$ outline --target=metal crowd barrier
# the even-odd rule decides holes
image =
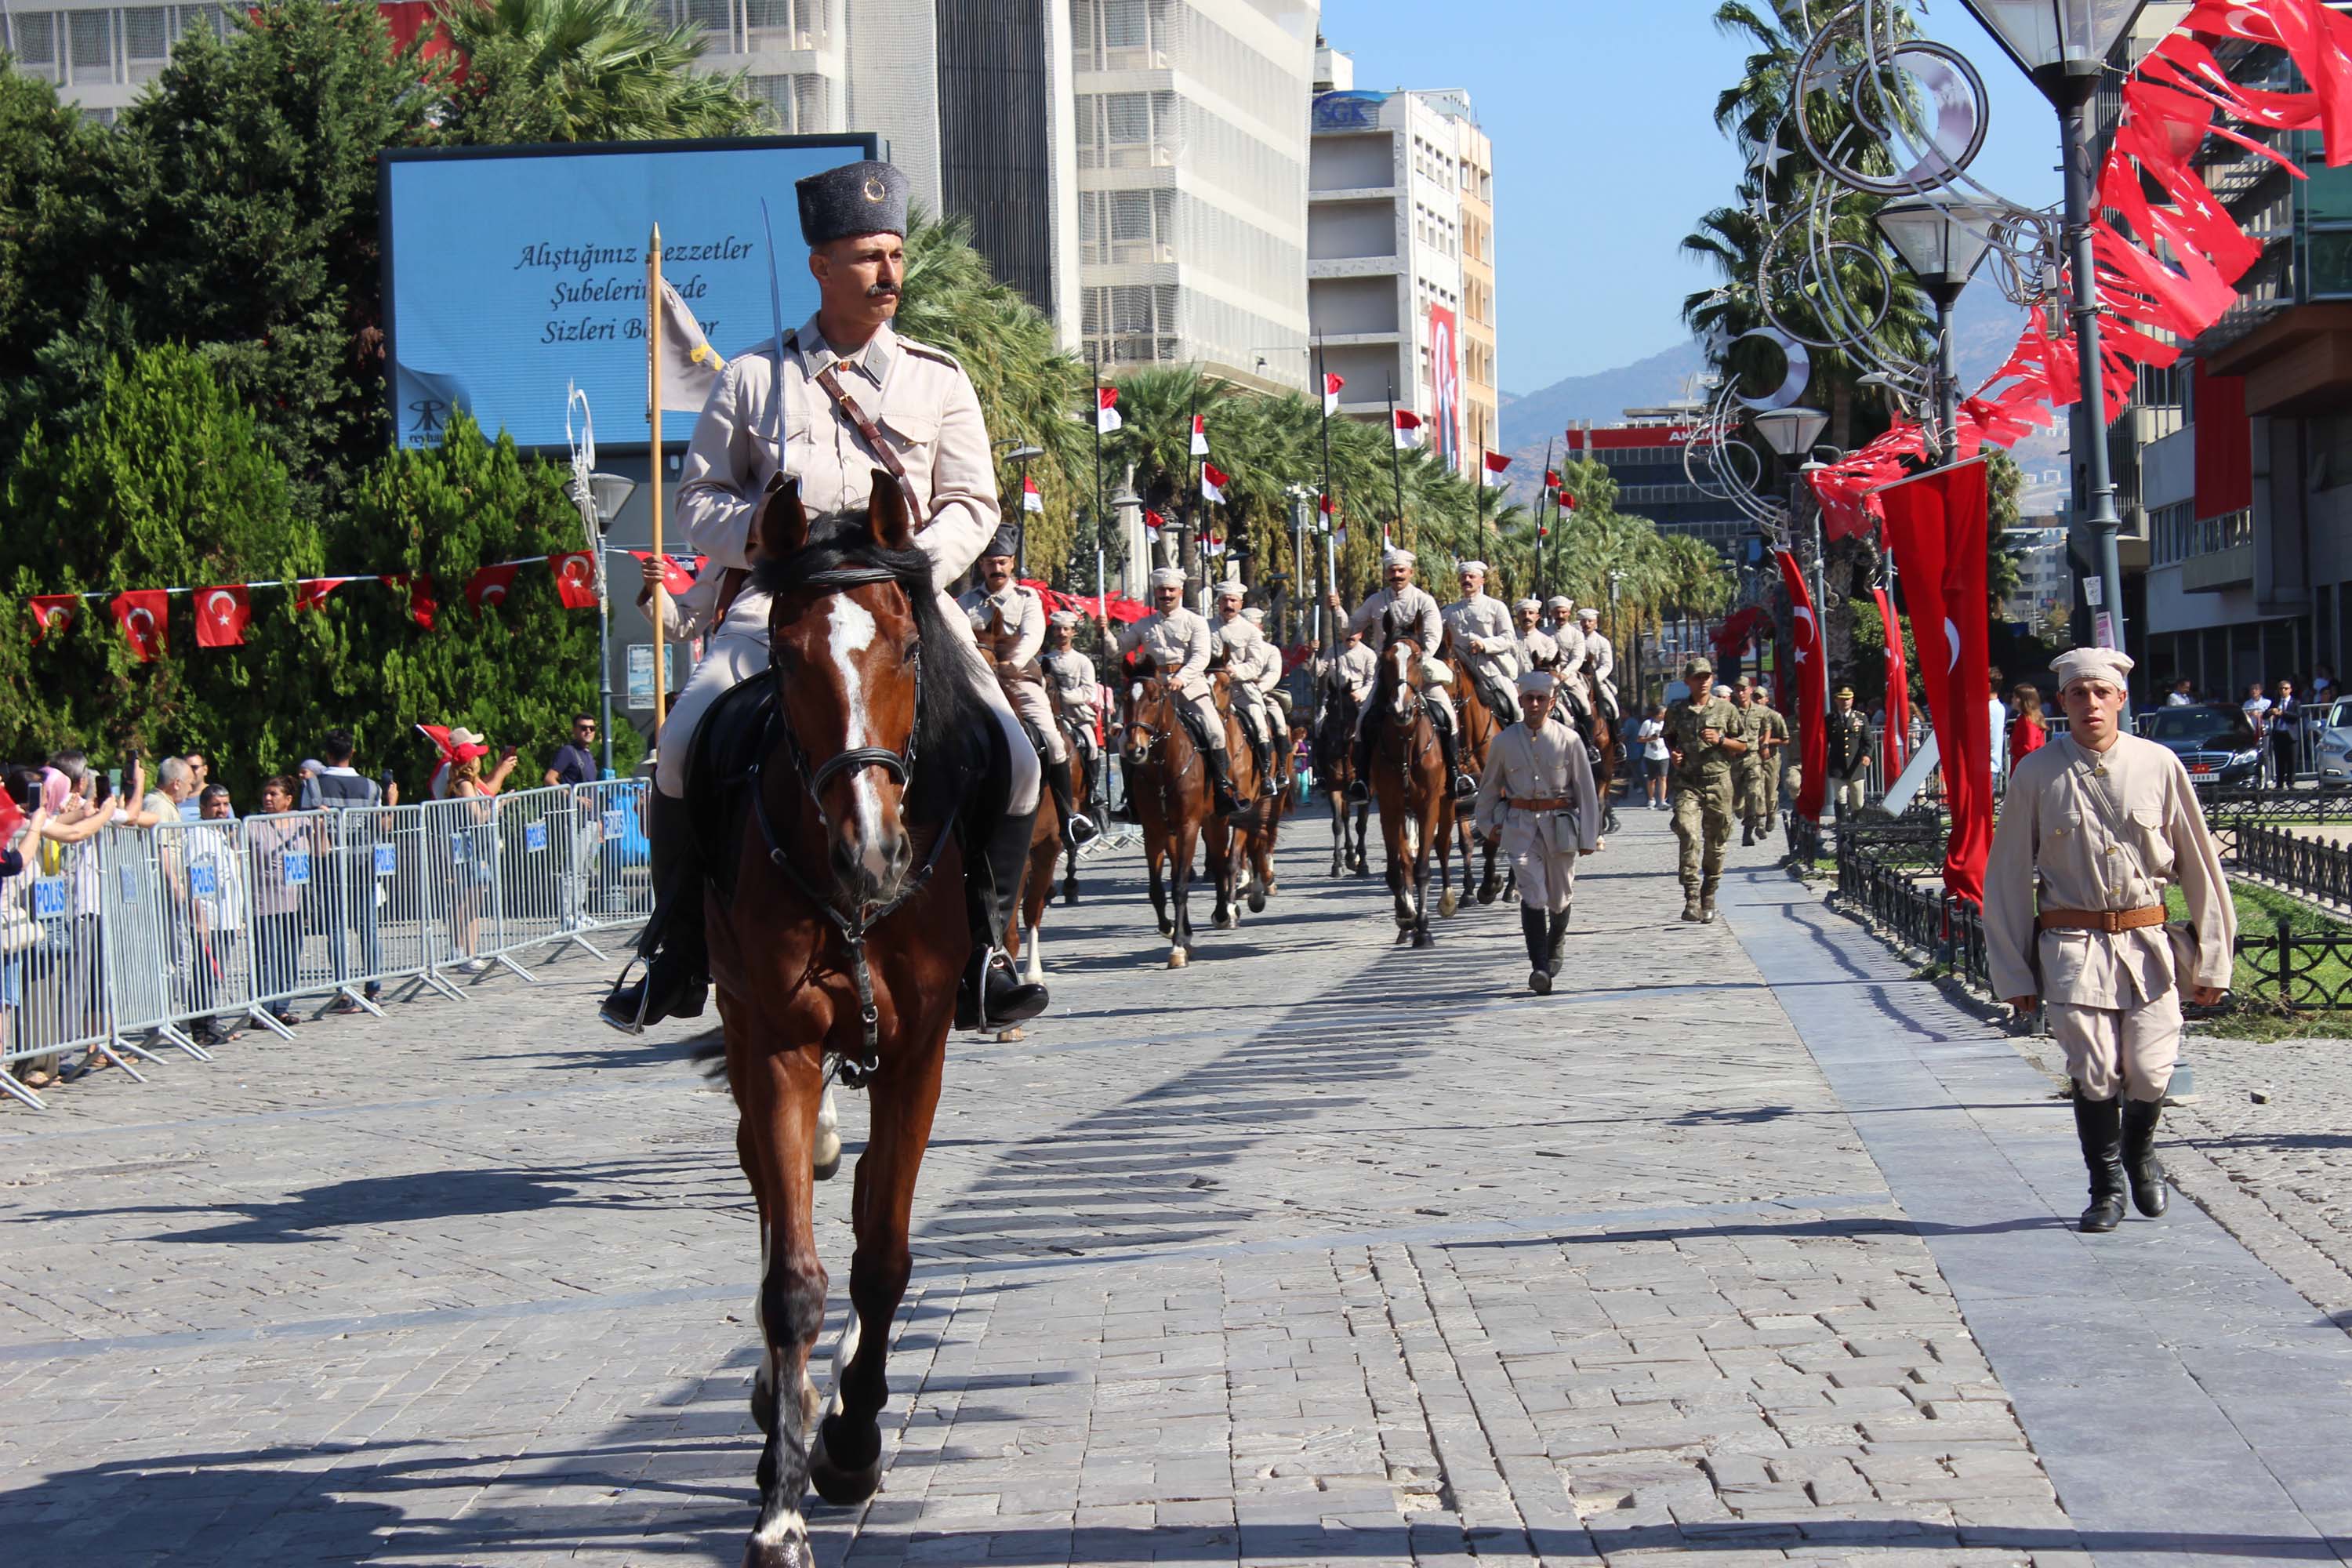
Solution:
[[[535,980],[518,955],[551,945],[575,946],[601,959],[592,933],[642,923],[653,904],[643,780],[622,780],[467,799],[111,828],[78,845],[25,842],[26,874],[0,881],[0,928],[12,950],[0,952],[0,1066],[93,1051],[142,1081],[131,1058],[154,1062],[164,1047],[210,1060],[204,1038],[248,1023],[288,1035],[281,1015],[299,997],[338,999],[373,1014],[382,986],[404,981],[462,999],[452,977],[499,966]],[[12,1073],[0,1070],[0,1090],[39,1109],[40,1098]]]

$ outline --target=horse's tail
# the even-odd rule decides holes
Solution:
[[[707,1080],[716,1082],[723,1079],[727,1075],[726,1048],[723,1035],[719,1030],[714,1029],[694,1037],[688,1045],[687,1062]]]

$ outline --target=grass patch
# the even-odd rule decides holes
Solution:
[[[2198,1022],[2194,1032],[2259,1042],[2352,1035],[2352,1011],[2295,1011],[2280,1005],[2277,975],[2262,963],[2260,954],[2238,956],[2231,982],[2236,1006],[2229,1016]],[[2294,899],[2267,888],[2232,880],[2231,889],[2240,930],[2244,935],[2271,936],[2284,919],[2292,936],[2344,939],[2352,948],[2352,926]],[[2352,992],[2352,968],[2342,959],[2331,954],[2297,979],[2326,993]],[[2173,920],[2187,920],[2186,902],[2179,888],[2167,889],[2167,914]]]

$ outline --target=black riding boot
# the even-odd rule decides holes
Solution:
[[[1351,760],[1352,776],[1346,792],[1349,802],[1360,804],[1368,802],[1370,795],[1369,782],[1372,742],[1369,724],[1360,724],[1353,741]]]
[[[2123,1217],[2126,1178],[2122,1157],[2122,1107],[2118,1099],[2097,1100],[2084,1098],[2078,1083],[2074,1106],[2078,1139],[2089,1175],[2090,1205],[2081,1214],[2080,1229],[2087,1234],[2115,1231]]]
[[[2157,1217],[2163,1215],[2168,1205],[2168,1193],[2164,1173],[2154,1153],[2154,1140],[2162,1108],[2161,1099],[2153,1100],[2126,1100],[2122,1109],[2122,1157],[2135,1206],[2143,1216]]]
[[[1546,967],[1549,973],[1556,977],[1563,963],[1565,936],[1570,921],[1571,908],[1549,914]]]
[[[1275,770],[1275,749],[1272,741],[1258,738],[1253,735],[1250,742],[1258,773],[1261,796],[1275,794],[1276,778]]]
[[[1045,985],[1018,982],[1004,949],[1006,935],[1019,917],[1019,897],[1037,813],[1034,806],[1025,812],[1009,813],[995,826],[984,845],[966,844],[965,884],[967,914],[974,946],[965,970],[957,1002],[956,1026],[964,1029],[1006,1028],[1034,1017],[1045,1009],[1049,999]]]
[[[1551,988],[1551,973],[1549,966],[1549,930],[1546,910],[1531,906],[1522,905],[1520,912],[1523,932],[1530,964],[1528,983],[1531,991],[1538,994],[1548,994]]]
[[[1219,816],[1232,816],[1244,809],[1233,789],[1230,757],[1223,748],[1204,749],[1204,755],[1212,776],[1214,810]]]
[[[1435,719],[1435,710],[1432,709],[1432,727],[1437,737],[1451,795],[1457,800],[1467,798],[1475,793],[1476,782],[1462,770],[1459,759],[1458,740],[1453,725]]]
[[[1063,826],[1063,837],[1073,847],[1083,845],[1098,836],[1099,831],[1090,818],[1077,811],[1071,788],[1067,765],[1041,758],[1041,764]]]
[[[1140,819],[1134,803],[1135,799],[1131,765],[1122,751],[1118,760],[1123,787],[1121,804],[1112,815],[1117,820],[1129,824],[1139,824]]]
[[[631,1034],[668,1018],[694,1018],[704,1013],[709,984],[705,921],[704,872],[686,804],[656,790],[648,791],[647,826],[655,907],[638,943],[645,971],[635,983],[617,984],[600,1007],[600,1016],[612,1026]]]

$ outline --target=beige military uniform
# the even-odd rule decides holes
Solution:
[[[1727,699],[1686,697],[1669,705],[1665,736],[1671,752],[1681,754],[1671,776],[1674,826],[1680,843],[1679,876],[1686,888],[1712,887],[1719,877],[1734,817],[1734,753],[1702,740],[1703,731],[1714,727],[1724,739],[1741,739],[1745,729],[1740,715]]]
[[[814,316],[778,345],[740,354],[729,363],[698,420],[683,464],[677,516],[694,550],[709,557],[707,573],[744,566],[748,532],[770,478],[782,470],[799,478],[803,503],[811,516],[865,510],[880,460],[814,377],[830,367],[903,465],[912,492],[919,547],[930,559],[941,612],[971,657],[985,668],[965,617],[943,589],[969,571],[997,530],[999,508],[992,447],[971,379],[950,354],[898,336],[887,323],[855,354],[840,357],[824,342]],[[979,687],[1004,732],[1012,763],[1011,809],[1018,815],[1034,807],[1043,773],[1011,705],[992,679]],[[699,693],[690,679],[671,716],[684,738],[718,692]],[[740,598],[728,620],[744,610]]]
[[[1359,710],[1369,701],[1378,678],[1378,656],[1368,644],[1360,642],[1346,644],[1339,652],[1318,660],[1318,680],[1325,689],[1334,695],[1345,694]]]
[[[1573,680],[1582,668],[1587,654],[1581,629],[1572,615],[1563,620],[1554,620],[1541,629],[1551,638],[1557,651],[1555,672],[1564,683]]]
[[[997,679],[1016,712],[1046,744],[1046,759],[1055,763],[1066,763],[1068,752],[1043,682],[1025,675],[1006,673],[1028,669],[1045,643],[1047,611],[1035,591],[1014,582],[999,594],[980,587],[969,591],[957,600],[985,658],[993,652]]]
[[[1347,630],[1363,635],[1364,645],[1377,655],[1387,648],[1390,637],[1389,624],[1392,617],[1403,623],[1400,635],[1412,638],[1422,649],[1423,683],[1420,689],[1423,699],[1442,715],[1440,721],[1451,728],[1455,715],[1444,686],[1451,674],[1437,658],[1444,635],[1444,619],[1435,599],[1416,584],[1407,584],[1401,593],[1383,587],[1364,598],[1350,616]],[[1371,711],[1368,700],[1359,706],[1358,733]],[[1391,605],[1399,612],[1391,617]]]
[[[1501,731],[1489,749],[1475,809],[1475,826],[1490,841],[1497,839],[1512,863],[1523,905],[1556,914],[1568,910],[1573,893],[1577,856],[1591,852],[1600,841],[1601,808],[1584,742],[1570,727],[1554,717],[1535,730],[1517,721]],[[1542,803],[1569,801],[1565,808]]]
[[[1099,750],[1095,730],[1099,722],[1100,689],[1092,658],[1074,647],[1066,652],[1047,651],[1039,657],[1052,696],[1058,701],[1065,716],[1078,727],[1079,749],[1090,758]]]
[[[1441,616],[1455,654],[1477,681],[1482,700],[1505,723],[1517,710],[1516,679],[1523,670],[1517,637],[1508,608],[1498,600],[1482,593],[1443,606]]]
[[[2002,803],[1987,867],[1984,925],[1990,981],[1997,996],[2039,995],[2045,1003],[2053,1034],[2065,1048],[2069,1071],[2087,1099],[2161,1100],[2176,1062],[2182,1019],[2179,993],[2182,984],[2228,987],[2232,974],[2236,914],[2218,854],[2182,763],[2162,745],[2124,733],[2105,753],[2094,753],[2061,735],[2018,763]],[[2179,886],[2188,908],[2187,928],[2147,927],[2111,933],[2080,929],[2038,931],[2037,910],[2124,911],[2160,905],[2167,883]],[[2184,969],[2183,948],[2194,952]]]
[[[1230,701],[1250,734],[1269,746],[1276,741],[1276,723],[1268,694],[1281,682],[1281,653],[1257,626],[1237,614],[1215,625],[1213,631],[1225,654]]]
[[[1558,670],[1560,658],[1560,651],[1558,644],[1550,635],[1539,627],[1524,633],[1514,633],[1518,645],[1523,668]]]
[[[1614,660],[1613,647],[1597,629],[1581,636],[1583,661],[1589,668],[1601,693],[1603,705],[1609,714],[1614,717],[1618,712],[1619,699],[1613,681]]]
[[[690,763],[693,736],[709,705],[735,685],[770,668],[769,595],[745,585],[716,625],[712,624],[721,587],[721,571],[707,566],[686,595],[674,597],[664,591],[658,595],[666,640],[685,643],[698,636],[704,638],[702,657],[672,699],[656,742],[655,783],[663,795],[682,799]]]
[[[1206,672],[1213,649],[1213,635],[1205,618],[1181,605],[1164,615],[1157,611],[1129,625],[1121,635],[1119,648],[1122,658],[1140,648],[1154,667],[1166,673],[1184,710],[1192,717],[1214,751],[1226,749],[1223,719],[1215,708],[1213,687]]]
[[[1768,768],[1762,743],[1769,728],[1761,706],[1751,700],[1748,705],[1731,704],[1739,720],[1738,737],[1748,742],[1748,750],[1735,761],[1733,771],[1735,814],[1744,826],[1752,827],[1766,816],[1764,777]]]

